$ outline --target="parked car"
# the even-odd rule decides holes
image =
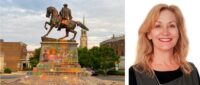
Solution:
[[[94,70],[90,68],[86,68],[86,70],[91,72],[92,73],[91,76],[97,76],[98,75]]]

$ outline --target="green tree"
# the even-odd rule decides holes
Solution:
[[[30,61],[31,68],[36,67],[39,62],[40,54],[41,48],[37,48],[39,49],[35,49],[34,56],[29,59]]]
[[[79,48],[78,51],[79,59],[79,63],[80,63],[82,67],[87,67],[91,68],[96,71],[101,71],[106,75],[108,71],[113,70],[115,67],[115,63],[118,62],[119,62],[119,57],[115,52],[113,48],[106,46],[102,46],[98,47],[94,47],[88,50],[86,49],[88,48]]]
[[[92,59],[92,57],[91,59],[88,53],[88,49],[86,48],[78,48],[78,56],[80,57],[78,57],[80,65],[83,67],[87,67],[91,68],[92,66],[92,61],[91,63]]]
[[[99,66],[99,70],[102,70],[104,74],[107,74],[108,71],[115,69],[115,66],[116,62],[119,62],[119,57],[116,53],[113,48],[106,46],[100,46],[99,51],[100,56],[95,56],[99,58],[98,59],[97,63],[99,63],[100,67]]]
[[[99,61],[98,62],[99,58],[100,54],[101,55],[99,51],[99,47],[94,47],[90,49],[88,53],[90,58],[93,60],[91,60],[92,66],[90,67],[96,71],[100,68],[100,64],[98,63]]]

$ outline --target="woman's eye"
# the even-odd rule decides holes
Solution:
[[[155,25],[155,28],[160,28],[162,26],[160,25]]]
[[[176,26],[172,24],[171,26],[170,24],[170,28],[175,28]]]

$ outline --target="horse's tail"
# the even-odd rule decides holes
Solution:
[[[77,26],[78,26],[88,31],[90,30],[85,26],[85,25],[78,21],[76,21]]]

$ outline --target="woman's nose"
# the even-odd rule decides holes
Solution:
[[[162,30],[162,34],[165,35],[169,35],[170,33],[168,27],[164,27]]]

